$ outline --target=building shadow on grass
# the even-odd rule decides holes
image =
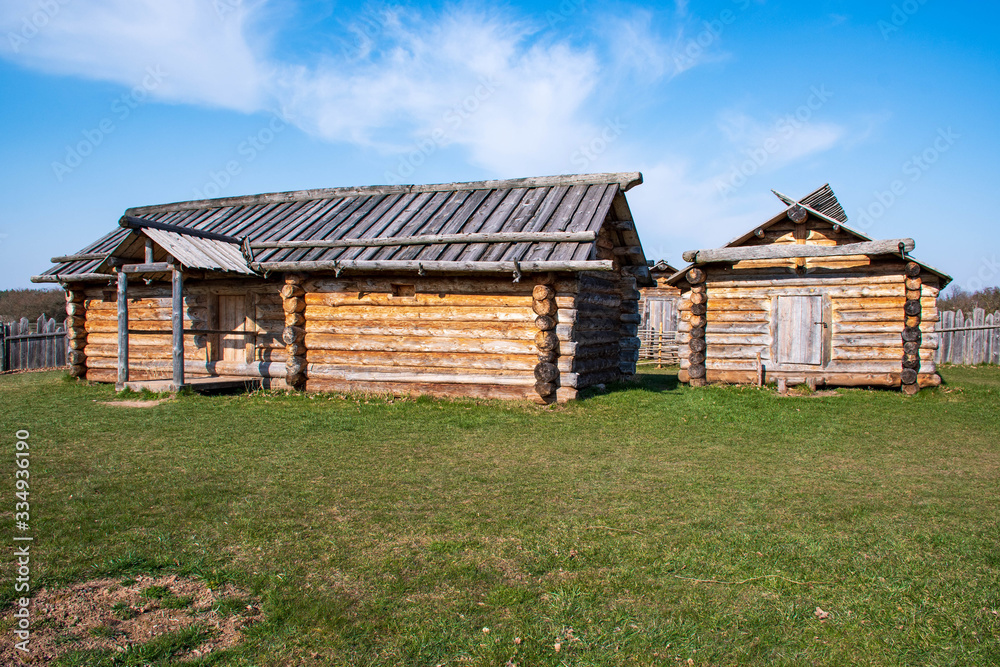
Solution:
[[[634,378],[628,381],[609,383],[602,388],[600,386],[584,389],[578,398],[585,399],[612,393],[635,391],[654,393],[663,393],[677,391],[681,385],[677,376],[678,368],[674,368],[645,370],[641,368]]]

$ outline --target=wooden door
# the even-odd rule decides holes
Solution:
[[[246,299],[244,295],[219,295],[219,327],[221,331],[243,332],[247,330]],[[247,337],[242,334],[220,334],[220,360],[228,361],[247,362],[246,351]]]
[[[777,301],[777,363],[782,364],[798,364],[821,365],[823,361],[823,309],[821,296],[778,296]]]
[[[644,320],[643,327],[651,329],[654,333],[665,332],[671,332],[676,330],[676,313],[675,309],[676,303],[676,298],[665,298],[649,297],[646,302],[646,309]]]

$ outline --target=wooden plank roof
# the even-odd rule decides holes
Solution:
[[[643,179],[639,173],[615,173],[547,177],[434,185],[378,186],[287,192],[139,207],[126,210],[123,220],[136,218],[177,229],[175,233],[143,228],[148,236],[172,234],[157,241],[164,248],[172,242],[180,254],[198,252],[203,268],[211,255],[220,270],[235,270],[229,258],[219,258],[219,248],[208,249],[181,230],[226,236],[254,243],[328,241],[423,236],[510,233],[597,232],[606,219],[615,217],[614,200]],[[517,241],[354,246],[265,248],[254,252],[254,261],[261,263],[316,261],[538,262],[587,260],[594,257],[595,240]],[[108,272],[109,264],[98,259],[57,263],[39,278]],[[77,253],[113,253],[130,232],[120,228]],[[625,256],[622,264],[640,266],[640,258]],[[183,265],[195,267],[182,257],[176,256]]]

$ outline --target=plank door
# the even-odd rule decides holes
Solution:
[[[247,330],[246,298],[242,295],[219,295],[219,327],[221,331],[243,332]],[[247,362],[246,349],[247,337],[241,334],[221,334],[219,360],[226,361]]]
[[[645,322],[644,326],[651,329],[655,333],[676,331],[676,323],[675,310],[676,300],[672,298],[647,298],[646,305]]]
[[[777,362],[781,364],[798,364],[819,365],[823,364],[823,311],[822,296],[778,296],[777,301]]]

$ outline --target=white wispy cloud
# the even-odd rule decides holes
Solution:
[[[351,142],[386,150],[404,150],[415,141],[431,138],[442,146],[458,144],[468,147],[472,162],[496,171],[543,163],[560,154],[567,156],[573,143],[593,130],[580,110],[599,80],[599,62],[591,52],[564,44],[532,41],[534,30],[528,25],[477,12],[456,12],[433,21],[412,13],[399,13],[382,25],[377,44],[363,42],[360,54],[347,69],[340,58],[332,57],[317,65],[279,68],[272,82],[272,96],[282,104],[282,112],[301,127],[328,140]]]
[[[129,87],[140,85],[150,68],[159,69],[165,76],[153,95],[161,100],[199,104],[248,111],[259,109],[264,102],[261,85],[267,70],[246,40],[247,21],[255,6],[235,4],[224,21],[211,2],[199,0],[173,0],[166,2],[151,0],[90,0],[86,2],[58,0],[40,3],[36,0],[5,0],[0,9],[0,55],[21,64],[53,73],[114,82]]]

